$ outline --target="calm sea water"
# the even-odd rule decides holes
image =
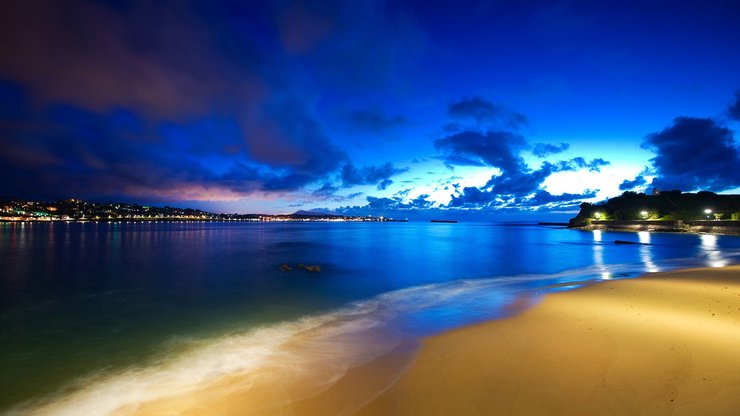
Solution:
[[[144,400],[145,393],[128,393],[124,383],[145,385],[158,377],[186,376],[201,381],[201,370],[227,372],[236,365],[243,372],[265,359],[276,343],[308,328],[341,322],[355,335],[382,326],[406,337],[427,335],[473,322],[505,316],[524,298],[536,303],[538,294],[575,287],[592,280],[634,277],[638,274],[691,266],[721,266],[740,262],[740,238],[730,236],[597,232],[587,232],[524,224],[342,223],[162,223],[4,224],[0,228],[0,411],[25,411],[23,406],[89,389],[102,381],[123,400]],[[296,265],[319,265],[322,271],[311,274]],[[615,239],[643,242],[650,245],[615,245]],[[174,371],[173,357],[179,357],[181,369]],[[280,270],[283,263],[292,266],[292,271]]]

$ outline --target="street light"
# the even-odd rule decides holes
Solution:
[[[644,210],[640,212],[641,217],[644,219],[646,219],[648,215],[648,212]]]
[[[710,219],[710,215],[712,212],[712,210],[708,208],[704,210],[705,215],[706,214],[708,219]]]
[[[598,212],[594,212],[594,217],[596,220],[600,220],[602,216],[602,213],[597,211]]]

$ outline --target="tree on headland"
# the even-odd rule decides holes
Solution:
[[[718,220],[723,218],[725,213],[731,212],[730,219],[738,220],[740,208],[740,195],[719,195],[712,192],[702,191],[695,193],[683,193],[679,190],[663,191],[655,195],[650,195],[628,191],[617,197],[596,204],[584,203],[580,204],[580,213],[570,222],[586,224],[593,220],[705,220],[712,217]]]

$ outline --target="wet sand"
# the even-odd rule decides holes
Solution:
[[[346,370],[342,377],[319,387],[310,381],[319,378],[320,367],[298,376],[282,377],[279,372],[262,375],[270,381],[257,386],[243,377],[228,377],[183,396],[159,400],[124,410],[119,414],[156,415],[182,414],[195,415],[246,415],[250,414],[327,415],[342,414],[385,415],[740,415],[740,265],[714,269],[696,269],[647,275],[639,278],[599,283],[573,291],[548,294],[540,304],[514,317],[466,327],[425,339],[415,359],[410,345],[401,343],[395,351]]]
[[[697,269],[650,275],[635,279],[606,282],[570,292],[548,295],[542,303],[516,317],[469,327],[427,339],[413,367],[390,389],[363,409],[361,415],[401,414],[406,415],[454,414],[523,415],[740,415],[740,265],[719,269]]]

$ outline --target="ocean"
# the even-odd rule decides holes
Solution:
[[[641,274],[688,267],[719,267],[740,262],[740,238],[735,236],[584,231],[522,223],[312,223],[103,222],[99,223],[0,223],[0,412],[10,414],[101,415],[164,396],[184,392],[223,376],[256,374],[261,370],[280,367],[281,371],[315,371],[326,379],[316,381],[317,388],[335,380],[351,367],[399,349],[412,358],[418,338],[484,320],[502,318],[537,303],[546,292],[567,290],[599,280],[633,278]],[[614,244],[615,240],[629,240],[640,244]]]

